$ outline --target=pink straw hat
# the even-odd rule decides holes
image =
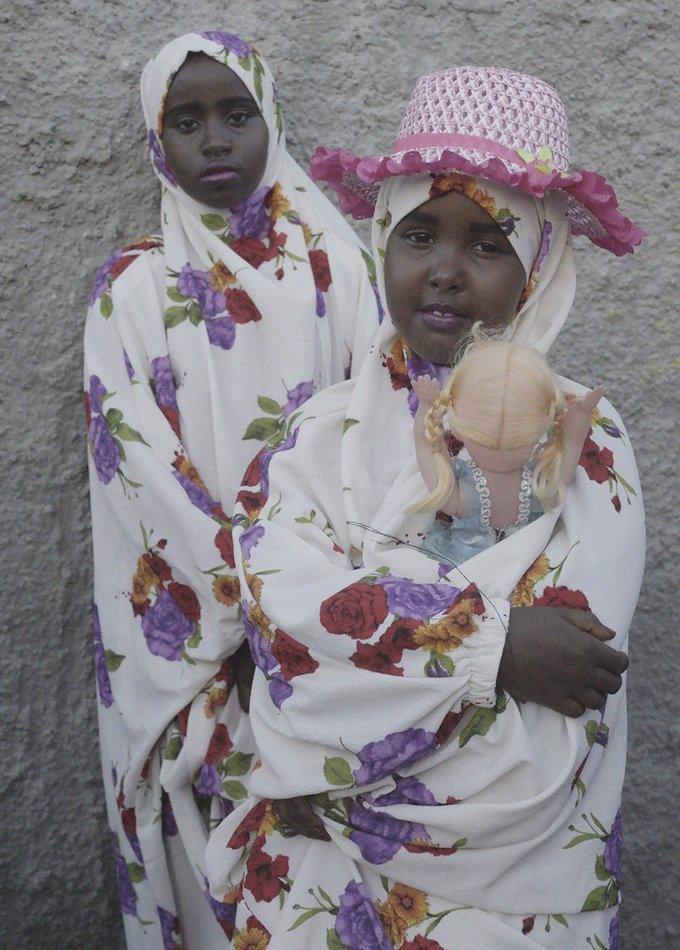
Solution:
[[[581,234],[618,256],[632,252],[646,233],[621,214],[613,187],[596,172],[570,170],[567,121],[563,105],[556,91],[542,80],[510,70],[462,65],[420,78],[405,112],[392,153],[379,157],[357,157],[347,150],[318,147],[310,162],[310,173],[314,179],[327,181],[340,197],[340,209],[358,219],[372,216],[381,181],[394,176],[453,171],[520,189],[539,199],[549,190],[559,190],[565,193],[572,234]]]

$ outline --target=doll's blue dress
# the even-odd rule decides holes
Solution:
[[[458,482],[463,515],[454,517],[451,522],[436,519],[426,533],[420,549],[435,559],[454,565],[460,564],[514,533],[544,513],[540,502],[532,490],[533,465],[531,461],[524,466],[519,497],[519,514],[515,523],[498,530],[489,525],[490,504],[489,492],[484,475],[463,451],[460,456],[451,457],[454,476]]]

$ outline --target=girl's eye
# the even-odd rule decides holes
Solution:
[[[197,119],[186,117],[177,120],[175,123],[175,128],[179,131],[185,133],[192,132],[198,128],[198,124]]]
[[[435,241],[434,237],[431,233],[419,230],[411,230],[403,233],[403,238],[411,245],[419,247],[428,247],[433,245]]]
[[[250,117],[249,113],[244,111],[240,111],[231,113],[228,117],[229,124],[235,127],[240,127],[244,126]]]
[[[473,247],[485,254],[493,255],[502,253],[501,248],[493,242],[489,241],[479,241]]]

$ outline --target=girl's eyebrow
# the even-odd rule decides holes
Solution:
[[[251,98],[241,97],[229,97],[217,102],[218,107],[231,107],[246,108],[252,106],[256,107],[254,102]],[[180,102],[174,105],[166,111],[166,115],[170,116],[180,111],[185,110],[201,111],[205,106],[204,102],[196,101],[189,101],[185,102]]]
[[[411,223],[418,223],[432,225],[437,225],[439,222],[438,216],[416,209],[408,214],[403,220],[404,222]]]
[[[493,234],[499,232],[503,233],[498,224],[490,220],[489,222],[474,222],[469,225],[469,232],[472,234]]]

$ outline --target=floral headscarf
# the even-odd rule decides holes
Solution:
[[[508,328],[507,336],[520,343],[531,345],[543,353],[547,352],[563,325],[572,306],[575,289],[575,269],[565,202],[563,196],[551,192],[541,201],[518,190],[486,180],[472,178],[453,172],[434,176],[426,174],[389,178],[381,186],[373,219],[372,236],[379,290],[385,300],[384,261],[388,238],[396,226],[405,216],[428,200],[452,190],[458,191],[474,201],[496,221],[512,245],[525,271],[526,284],[518,312]]]

